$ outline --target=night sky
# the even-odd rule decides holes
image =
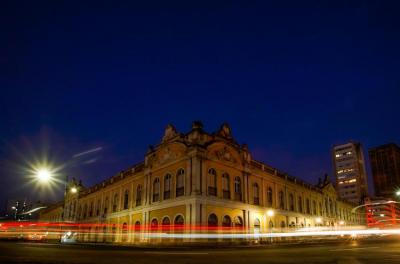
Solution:
[[[33,199],[58,200],[62,195],[62,184],[55,190],[39,189],[28,183],[26,172],[29,163],[46,158],[56,165],[65,165],[59,174],[78,177],[89,187],[142,160],[149,144],[159,144],[166,124],[173,123],[182,132],[190,131],[192,120],[202,120],[207,131],[213,132],[224,122],[229,122],[237,142],[248,144],[254,158],[312,183],[326,172],[332,175],[330,150],[333,145],[353,140],[361,142],[365,149],[389,142],[400,142],[399,102],[400,90],[400,5],[398,1],[291,1],[240,1],[186,1],[178,2],[168,1],[137,3],[133,1],[120,2],[58,1],[7,1],[0,5],[0,200],[3,204],[7,198],[29,197]],[[76,154],[98,148],[93,152],[83,155]]]

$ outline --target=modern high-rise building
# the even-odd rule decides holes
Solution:
[[[393,197],[400,187],[400,147],[393,143],[390,143],[373,148],[369,149],[369,156],[372,172],[375,191],[375,195],[388,198]]]
[[[339,197],[354,203],[362,203],[364,198],[368,195],[367,177],[363,152],[361,144],[354,142],[349,142],[349,143],[334,146],[333,151],[333,161],[336,178],[336,186]]]

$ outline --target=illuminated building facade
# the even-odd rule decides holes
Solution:
[[[372,172],[375,191],[375,195],[383,197],[394,197],[395,193],[399,191],[400,185],[400,147],[393,143],[383,145],[369,149],[369,156]]]
[[[350,212],[354,205],[339,199],[334,187],[327,179],[317,185],[311,185],[253,159],[246,145],[239,145],[232,136],[230,127],[224,123],[216,133],[207,133],[200,122],[194,122],[190,131],[186,133],[179,133],[171,124],[166,127],[161,143],[154,147],[150,147],[143,162],[131,167],[105,181],[86,189],[72,181],[67,188],[64,204],[64,221],[81,223],[104,224],[95,227],[95,236],[88,235],[81,240],[87,241],[140,242],[128,229],[133,226],[138,230],[173,225],[186,227],[185,232],[190,232],[193,228],[201,226],[224,227],[236,227],[245,232],[269,232],[273,230],[285,231],[303,227],[326,226],[336,226],[340,222],[349,225],[362,223],[365,219],[363,214],[357,214]],[[109,237],[104,236],[108,232],[116,235]],[[42,214],[42,219],[46,220],[46,214]],[[73,188],[78,188],[77,192],[72,192]]]
[[[336,187],[339,197],[348,201],[359,204],[363,203],[363,199],[368,196],[367,177],[363,152],[361,144],[359,143],[350,142],[346,144],[334,146],[333,151],[333,161],[336,179]]]

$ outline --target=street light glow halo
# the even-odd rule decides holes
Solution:
[[[36,173],[36,177],[37,177],[39,181],[44,182],[49,182],[52,178],[52,173],[49,169],[45,168],[42,168],[38,169]]]

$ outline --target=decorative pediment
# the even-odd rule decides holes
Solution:
[[[322,189],[324,192],[332,194],[335,193],[336,195],[336,191],[332,183],[330,182],[326,184]]]
[[[178,135],[178,131],[177,130],[173,125],[170,124],[169,123],[165,129],[164,135],[162,139],[162,143],[163,142],[167,141],[173,138]]]
[[[153,166],[160,166],[178,159],[184,155],[184,150],[179,148],[173,147],[165,147],[154,153],[149,157],[148,161],[148,165]]]
[[[226,146],[222,148],[220,148],[218,149],[213,151],[212,156],[213,156],[217,159],[223,161],[231,162],[233,163],[237,163],[238,161],[234,156],[229,150]]]

